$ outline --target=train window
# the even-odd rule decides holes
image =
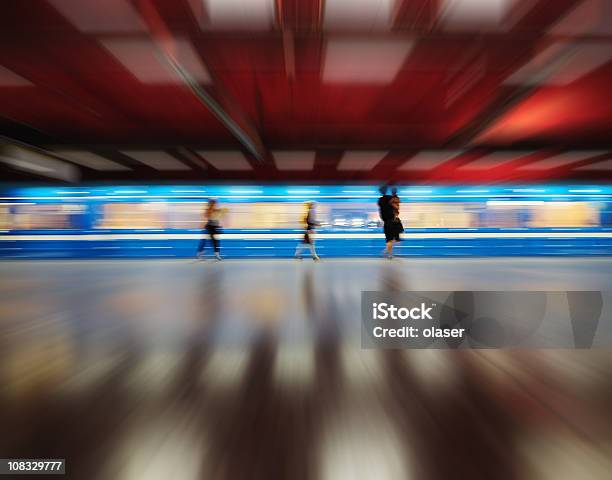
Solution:
[[[407,229],[483,228],[531,228],[590,227],[611,224],[610,204],[598,202],[537,201],[512,199],[475,202],[418,202],[406,201],[401,204],[401,220]],[[199,230],[203,227],[206,202],[177,202],[156,201],[126,203],[114,202],[101,205],[101,215],[96,224],[96,228],[113,229],[154,229]],[[221,202],[220,206],[228,210],[222,221],[222,226],[227,229],[301,229],[306,211],[304,202]],[[321,201],[316,204],[316,216],[321,230],[371,229],[381,227],[378,208],[375,202],[331,202]],[[13,216],[0,212],[0,227],[6,229],[9,224],[14,228],[74,228],[70,210],[79,205],[34,205],[30,207],[23,205]]]
[[[12,225],[11,218],[10,210],[10,206],[8,205],[0,205],[0,230],[10,230]]]
[[[533,208],[529,226],[535,228],[558,227],[590,227],[599,225],[600,210],[597,204],[588,202],[547,202],[537,207]]]
[[[166,223],[167,204],[164,202],[143,202],[139,203],[108,203],[103,205],[103,213],[96,225],[97,228],[110,229],[162,229],[166,228]]]
[[[347,229],[369,228],[378,227],[379,220],[378,209],[375,203],[348,202],[350,203],[341,203],[321,204],[317,205],[317,218],[324,228]]]
[[[12,213],[10,221],[12,230],[27,230],[68,229],[79,228],[80,224],[79,217],[84,213],[86,206],[78,204],[15,204],[10,207]]]
[[[510,205],[502,205],[494,206],[488,205],[485,210],[482,216],[482,222],[481,227],[488,228],[521,228],[525,226],[524,223],[529,216],[529,207]]]
[[[258,202],[254,203],[240,203],[224,205],[228,209],[228,213],[224,219],[223,223],[226,228],[239,229],[292,229],[301,227],[301,223],[305,213],[304,205],[302,203],[280,202]]]
[[[182,202],[180,203],[171,203],[167,205],[167,228],[172,229],[201,229],[203,224],[203,213],[205,208],[205,204],[201,202]]]
[[[597,205],[599,205],[600,213],[600,217],[599,222],[602,227],[612,227],[612,202],[602,202]]]
[[[406,202],[401,205],[400,212],[400,216],[405,227],[410,228],[469,228],[479,226],[479,221],[478,208],[474,204],[450,203]]]

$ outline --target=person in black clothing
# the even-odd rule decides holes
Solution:
[[[392,195],[387,195],[387,186],[382,186],[379,191],[382,195],[378,201],[380,217],[383,222],[386,245],[383,255],[389,258],[393,258],[393,249],[394,243],[400,241],[400,235],[404,230],[399,215],[399,207],[400,201],[395,187],[392,191]]]
[[[219,208],[216,200],[210,199],[204,213],[205,226],[204,229],[209,237],[213,247],[215,257],[217,260],[221,260],[220,253],[220,243],[217,235],[221,233],[220,221],[221,217],[226,213],[226,210]],[[204,236],[199,243],[197,251],[197,258],[203,258],[204,249],[206,245],[206,239]]]
[[[307,210],[303,220],[305,231],[303,241],[298,246],[295,253],[295,258],[301,259],[301,252],[303,248],[307,246],[310,250],[313,260],[318,261],[319,259],[314,246],[314,231],[318,223],[315,219],[315,203],[311,201],[306,203],[306,208]]]

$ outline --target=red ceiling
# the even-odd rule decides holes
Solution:
[[[188,43],[212,80],[199,85],[264,152],[264,173],[269,176],[274,168],[265,166],[266,157],[272,150],[305,149],[318,151],[315,171],[336,164],[342,150],[374,149],[392,151],[378,169],[386,175],[420,149],[468,148],[598,149],[610,147],[612,56],[568,84],[506,84],[507,78],[528,64],[555,40],[550,28],[582,5],[583,0],[516,0],[509,14],[519,20],[510,29],[453,31],[445,27],[442,18],[444,0],[397,0],[389,28],[376,31],[360,24],[325,25],[325,0],[275,0],[273,24],[263,31],[250,31],[249,25],[217,30],[202,0],[63,0],[73,4],[71,19],[57,7],[58,1],[24,0],[4,4],[0,18],[0,85],[0,131],[6,136],[36,145],[75,145],[81,148],[122,150],[135,147],[245,150],[240,140],[178,76],[166,84],[145,80],[168,67],[163,52],[176,50],[176,41]],[[103,46],[108,41],[123,43],[137,41],[154,54],[136,59],[139,77]],[[348,68],[359,72],[337,83],[326,79],[336,67],[344,77],[343,66],[326,65],[326,57],[337,44],[348,45],[341,58],[356,57]],[[562,37],[570,45],[594,41],[612,47],[611,38],[592,26],[597,16],[579,36]],[[410,44],[407,56],[395,55],[393,44]],[[121,32],[112,26],[114,18],[123,18]],[[360,78],[361,71],[369,72],[375,80]],[[97,13],[92,28],[88,9]],[[373,73],[370,61],[379,71]]]

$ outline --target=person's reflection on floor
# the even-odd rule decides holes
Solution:
[[[211,390],[200,406],[202,427],[208,434],[202,465],[213,478],[222,479],[249,478],[256,479],[289,478],[301,480],[314,479],[316,462],[314,457],[313,436],[316,429],[316,416],[313,410],[313,397],[311,391],[283,390],[275,381],[275,365],[278,361],[279,327],[284,320],[282,310],[263,308],[253,312],[248,324],[257,326],[252,341],[240,349],[248,348],[246,364],[240,383],[230,390]]]
[[[401,265],[394,262],[385,262],[381,266],[379,274],[380,291],[387,292],[397,292],[408,291],[412,288],[409,283],[409,277],[404,270],[402,270]]]
[[[386,351],[383,355],[389,390],[389,410],[399,423],[399,429],[403,434],[406,445],[410,445],[418,462],[416,469],[419,473],[418,478],[441,480],[451,478],[464,479],[493,479],[510,480],[519,479],[515,447],[515,424],[485,386],[486,382],[472,366],[468,352],[415,350],[410,352],[400,351]],[[418,355],[432,361],[434,355],[454,364],[453,375],[447,378],[448,386],[439,381],[440,388],[429,389],[428,385],[440,380],[417,374],[417,369],[423,367],[423,363],[417,360]],[[444,372],[427,369],[429,376],[444,375]]]
[[[222,323],[223,307],[227,291],[224,287],[224,270],[215,266],[202,272],[198,290],[201,294],[191,298],[194,322],[193,328],[184,340],[185,344],[182,364],[179,368],[175,380],[176,388],[170,390],[177,396],[187,399],[192,396],[198,396],[202,387],[200,373],[204,368],[209,357],[214,348],[215,341],[219,328]]]

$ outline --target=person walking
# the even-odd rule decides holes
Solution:
[[[220,251],[220,242],[218,236],[221,230],[220,223],[221,217],[226,213],[226,209],[219,208],[216,200],[210,199],[204,213],[205,226],[204,229],[208,235],[212,244],[214,252],[214,255],[217,260],[221,260]],[[202,259],[207,240],[206,237],[202,237],[199,243],[197,251],[197,257]]]
[[[303,220],[305,232],[302,240],[296,249],[295,256],[297,259],[301,259],[301,253],[304,248],[308,247],[314,261],[321,260],[317,254],[314,243],[314,234],[315,228],[319,225],[315,218],[315,202],[310,201],[306,203],[306,213]]]
[[[397,193],[397,189],[393,188],[391,196],[387,194],[388,187],[384,186],[379,189],[381,196],[378,201],[379,211],[380,217],[383,223],[385,237],[386,246],[382,255],[392,260],[393,256],[393,248],[395,243],[400,241],[400,234],[404,231],[400,217],[400,199]]]

